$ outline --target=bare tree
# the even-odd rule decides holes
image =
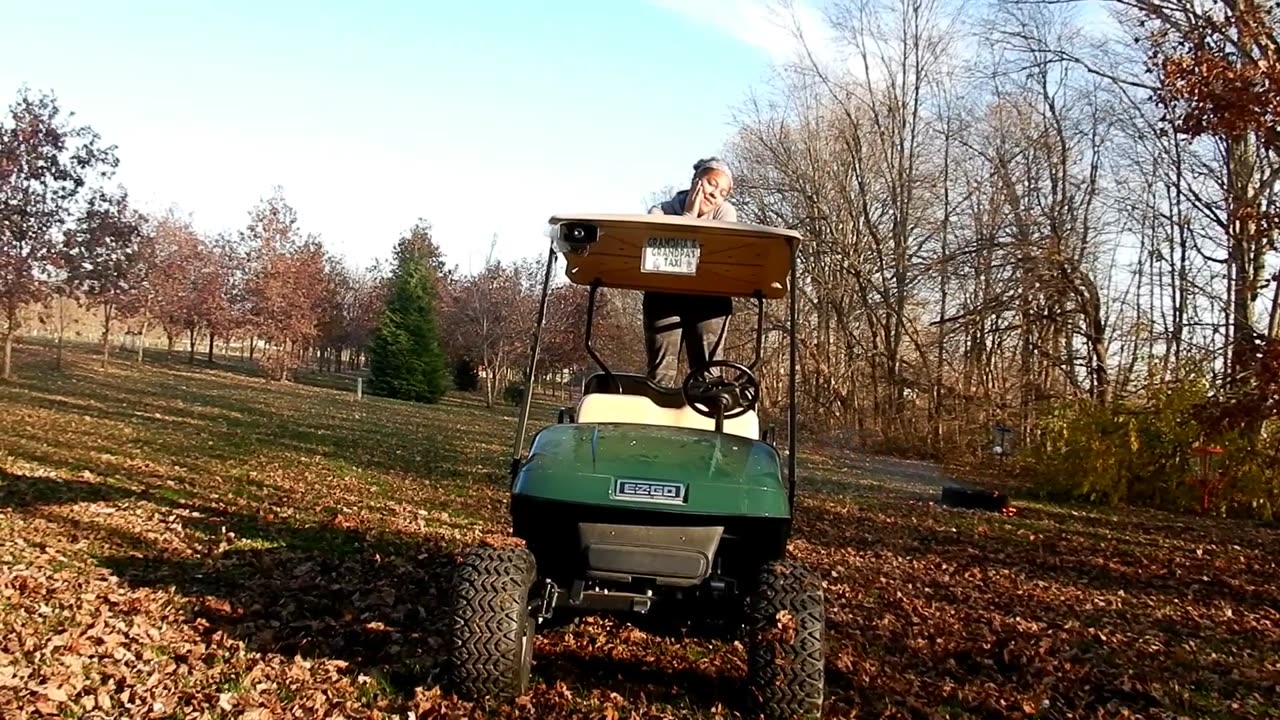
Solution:
[[[494,403],[496,380],[507,375],[512,363],[518,355],[521,344],[527,342],[525,300],[518,269],[494,259],[495,235],[481,271],[456,282],[451,292],[445,325],[449,343],[455,350],[481,363],[485,376],[486,402],[489,407]]]

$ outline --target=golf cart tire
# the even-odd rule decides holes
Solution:
[[[451,691],[475,702],[491,698],[500,702],[508,702],[523,695],[529,687],[535,622],[530,614],[528,596],[536,574],[535,558],[525,547],[478,547],[470,549],[464,556],[454,578],[450,623],[448,677]]]
[[[748,717],[769,719],[819,718],[824,698],[825,628],[824,596],[821,581],[816,574],[795,561],[781,560],[764,565],[757,579],[757,586],[748,598],[746,636]]]

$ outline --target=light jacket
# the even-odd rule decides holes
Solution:
[[[670,199],[650,208],[648,214],[659,214],[682,215],[687,214],[684,209],[689,190],[679,192]],[[716,209],[711,219],[730,222],[737,222],[736,209],[731,202],[726,200]]]

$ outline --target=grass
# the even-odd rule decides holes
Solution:
[[[463,394],[428,407],[355,395],[338,379],[306,375],[299,384],[268,384],[236,368],[156,362],[100,369],[94,353],[70,352],[55,372],[49,350],[25,348],[15,355],[21,380],[0,389],[0,717],[293,717],[430,715],[552,717],[729,717],[744,666],[740,647],[700,638],[679,638],[608,619],[593,619],[538,635],[533,693],[513,709],[471,707],[439,691],[443,587],[457,551],[485,536],[506,534],[507,469],[516,412]],[[803,455],[793,552],[823,573],[827,601],[829,717],[1272,717],[1280,683],[1280,583],[1273,532],[1246,524],[1164,514],[1028,503],[1012,518],[944,509],[930,502],[941,476],[930,465],[872,460],[817,449]],[[538,404],[534,422],[553,422],[554,406]]]

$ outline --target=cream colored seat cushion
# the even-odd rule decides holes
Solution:
[[[576,422],[581,423],[608,423],[641,424],[708,430],[715,430],[715,420],[699,414],[687,405],[675,408],[662,407],[646,396],[611,393],[590,393],[583,396],[577,406]],[[724,432],[755,440],[759,439],[759,418],[754,410],[724,422]]]

